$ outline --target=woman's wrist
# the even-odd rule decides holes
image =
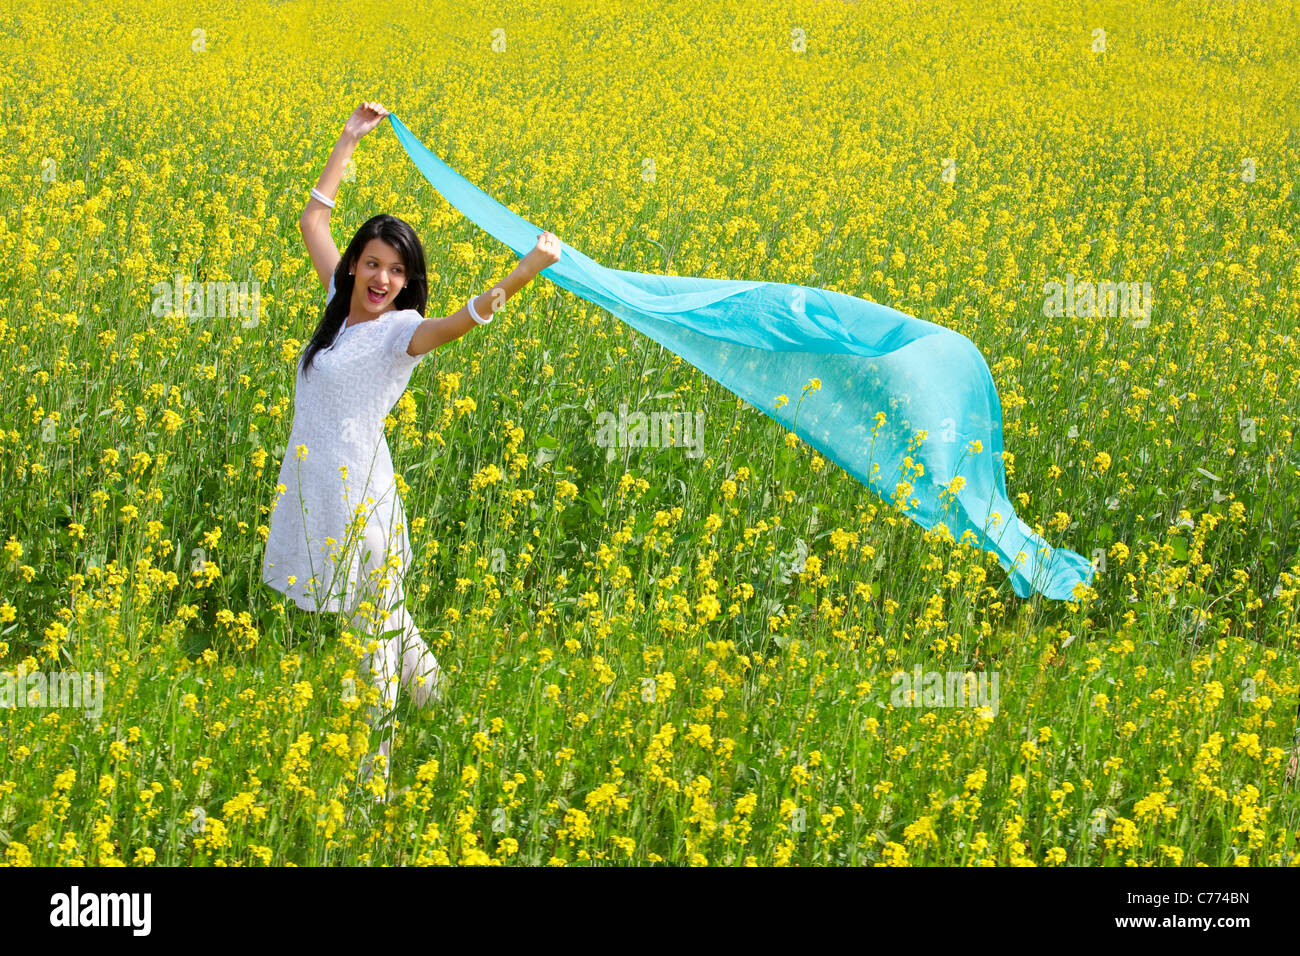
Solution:
[[[529,259],[527,255],[521,258],[513,271],[521,281],[520,284],[525,284],[535,278],[541,273],[541,265]]]
[[[492,320],[494,313],[490,308],[483,310],[476,306],[475,300],[482,296],[471,296],[467,303],[467,309],[471,317],[476,324],[483,325],[488,324]]]

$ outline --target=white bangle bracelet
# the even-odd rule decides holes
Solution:
[[[328,198],[321,193],[313,186],[310,191],[310,195],[328,207],[333,208],[335,205],[335,201]]]
[[[472,296],[467,303],[467,308],[473,320],[479,325],[487,324],[492,321],[493,314],[490,311],[488,319],[481,318],[475,309]]]

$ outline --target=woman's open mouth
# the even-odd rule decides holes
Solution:
[[[379,292],[372,287],[368,287],[368,297],[370,302],[374,304],[380,304],[386,297],[387,291]]]

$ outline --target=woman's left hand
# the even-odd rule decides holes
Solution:
[[[560,260],[562,248],[560,240],[552,233],[547,231],[540,234],[535,248],[525,255],[523,259],[524,265],[537,274]]]

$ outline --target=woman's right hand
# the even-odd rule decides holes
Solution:
[[[345,123],[344,134],[354,141],[358,140],[363,136],[377,127],[384,118],[388,116],[390,111],[384,108],[380,103],[373,101],[366,101],[361,104],[351,115]]]

